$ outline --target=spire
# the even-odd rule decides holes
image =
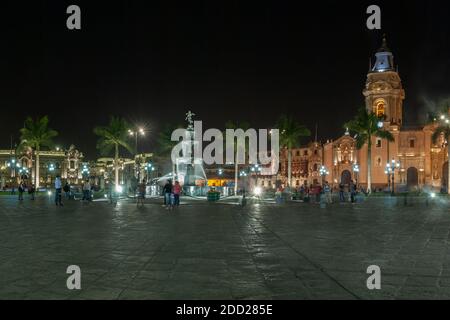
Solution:
[[[386,34],[383,34],[382,45],[378,50],[377,52],[390,52],[392,51],[388,48],[387,43]]]
[[[394,71],[394,64],[393,55],[391,51],[388,47],[387,44],[386,35],[384,34],[383,36],[382,45],[378,50],[375,55],[376,59],[376,61],[373,68],[372,67],[372,72],[377,72]]]

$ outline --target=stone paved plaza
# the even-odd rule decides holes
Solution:
[[[408,206],[388,198],[374,198],[359,204],[334,204],[325,209],[313,204],[292,203],[279,206],[271,203],[253,203],[243,208],[230,203],[188,202],[170,213],[154,200],[141,209],[130,201],[124,201],[114,207],[105,202],[83,203],[66,201],[64,207],[57,207],[45,198],[19,204],[15,198],[4,196],[0,198],[0,299],[385,299],[450,298],[450,249],[449,245],[450,215],[448,204],[437,199],[427,207],[423,201],[410,199]],[[81,269],[81,291],[69,291],[66,286],[68,265],[78,265]],[[368,290],[366,286],[367,266],[376,264],[381,268],[381,290]]]

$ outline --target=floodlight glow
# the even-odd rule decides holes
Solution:
[[[123,192],[123,187],[121,186],[116,186],[116,192],[121,193]]]
[[[436,196],[437,195],[433,192],[431,193],[430,194],[431,198],[435,198]]]
[[[254,194],[258,196],[262,194],[262,188],[260,187],[255,187],[254,192]]]
[[[379,121],[377,124],[378,128],[381,128],[379,129],[383,128],[384,125],[382,121]]]
[[[53,192],[49,191],[46,193],[50,196],[53,194],[51,193]]]

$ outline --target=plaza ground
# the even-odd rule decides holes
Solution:
[[[0,299],[419,299],[450,299],[450,212],[447,200],[436,199],[427,205],[421,198],[410,198],[406,207],[402,199],[374,198],[358,204],[334,204],[324,209],[314,204],[292,203],[279,205],[269,202],[250,203],[243,209],[232,202],[212,203],[184,200],[182,207],[170,212],[162,207],[159,200],[149,200],[144,209],[127,200],[120,202],[115,208],[106,202],[82,203],[78,201],[66,201],[64,207],[56,207],[47,197],[40,197],[34,202],[27,200],[20,204],[15,197],[0,197]],[[68,265],[78,265],[81,269],[81,291],[69,291],[66,286]],[[371,265],[378,265],[381,269],[381,290],[368,290],[366,268]]]

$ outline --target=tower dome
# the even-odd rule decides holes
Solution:
[[[394,69],[394,59],[393,55],[391,51],[387,46],[387,42],[386,37],[384,34],[382,45],[375,55],[376,59],[376,61],[373,68],[372,67],[372,72],[378,72],[393,71]]]

